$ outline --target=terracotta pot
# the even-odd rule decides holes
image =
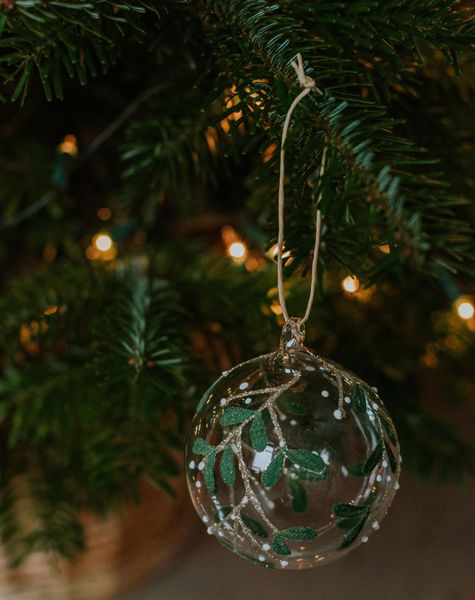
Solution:
[[[176,491],[176,499],[148,485],[143,486],[141,504],[130,506],[104,520],[91,515],[84,515],[83,521],[85,525],[88,550],[72,563],[61,561],[53,566],[46,556],[41,554],[34,555],[18,570],[9,570],[5,558],[0,551],[0,600],[102,600],[115,598],[119,592],[137,583],[158,570],[168,568],[196,531],[198,522],[189,500],[184,479],[177,479],[173,486]]]

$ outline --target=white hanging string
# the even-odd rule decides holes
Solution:
[[[284,234],[285,177],[285,145],[293,112],[302,99],[313,90],[323,96],[323,92],[316,86],[315,80],[305,74],[302,57],[299,52],[296,60],[292,65],[297,75],[299,82],[303,89],[292,103],[287,113],[282,132],[280,155],[280,167],[278,203],[278,286],[279,300],[285,321],[289,322],[290,318],[286,306],[284,287],[283,266]],[[305,323],[309,318],[316,290],[318,258],[321,232],[321,214],[318,208],[316,212],[315,235],[315,241],[312,261],[310,290],[305,316],[299,320],[300,324]],[[324,146],[319,172],[320,181],[324,173],[325,168],[327,148]],[[321,189],[317,201],[317,206],[321,201]]]

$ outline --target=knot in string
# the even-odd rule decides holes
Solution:
[[[305,74],[302,56],[299,52],[297,55],[297,60],[291,63],[297,75],[300,84],[302,88],[307,89],[311,89],[316,87],[316,84],[313,78]]]
[[[283,274],[284,225],[285,183],[285,145],[292,115],[295,109],[302,99],[314,89],[318,94],[323,94],[311,77],[305,74],[302,57],[299,52],[296,61],[291,63],[296,73],[300,84],[303,89],[293,101],[287,113],[282,132],[280,155],[279,191],[278,200],[278,285],[279,301],[286,324],[291,320],[286,307]],[[315,241],[312,261],[310,291],[306,311],[303,318],[297,320],[301,326],[308,320],[313,302],[316,288],[318,259],[321,229],[321,214],[319,209],[317,208],[315,228]],[[326,154],[326,144],[323,149],[319,173],[320,180],[325,170]],[[317,207],[320,203],[322,193],[321,188],[317,199]]]

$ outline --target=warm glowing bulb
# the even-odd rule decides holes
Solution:
[[[68,154],[74,157],[77,156],[78,152],[77,141],[76,136],[72,134],[67,134],[64,138],[62,142],[58,146],[58,151],[63,154]]]
[[[111,249],[113,242],[111,237],[107,234],[100,234],[95,238],[94,243],[96,247],[99,251],[106,252]]]
[[[457,308],[458,315],[463,319],[468,320],[473,317],[475,313],[475,309],[474,305],[469,301],[465,300],[458,303]]]
[[[348,276],[344,278],[341,284],[343,289],[347,292],[350,293],[354,293],[359,289],[360,285],[360,283],[358,279],[354,276],[348,275]]]
[[[247,248],[245,244],[241,242],[232,242],[228,248],[228,252],[229,256],[238,262],[243,262],[247,255]]]

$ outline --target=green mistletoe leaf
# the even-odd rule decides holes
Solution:
[[[337,526],[338,527],[342,529],[347,530],[351,529],[360,523],[362,519],[360,517],[356,517],[354,518],[337,518],[335,522]]]
[[[364,519],[354,527],[345,537],[341,543],[338,548],[343,549],[349,547],[357,538],[363,527],[365,523],[365,519]]]
[[[225,410],[220,418],[220,422],[222,426],[228,426],[232,425],[239,424],[245,421],[255,413],[255,411],[249,409],[236,407],[232,407]]]
[[[285,457],[283,453],[279,451],[269,464],[267,468],[263,473],[261,478],[261,482],[263,486],[267,487],[271,487],[275,485],[279,480],[282,474],[284,463]]]
[[[301,481],[323,481],[326,477],[326,471],[319,472],[315,472],[301,469],[294,471],[294,475]]]
[[[216,487],[214,474],[214,470],[216,458],[216,456],[214,451],[207,455],[206,460],[206,464],[203,472],[205,485],[209,492],[212,493],[214,492]]]
[[[307,450],[300,449],[296,450],[288,450],[287,457],[295,464],[303,468],[316,472],[321,473],[325,471],[325,464],[321,457],[313,452]]]
[[[221,456],[220,465],[220,471],[221,477],[224,483],[228,485],[234,485],[235,481],[235,473],[234,454],[231,446],[226,446]]]
[[[379,442],[365,462],[362,470],[365,475],[369,475],[377,465],[381,459],[383,454],[384,447],[382,442]]]
[[[367,516],[369,510],[369,506],[358,506],[350,504],[343,504],[339,503],[333,505],[333,514],[337,517],[348,518],[354,518],[356,517],[361,518]]]
[[[250,431],[251,437],[251,441],[252,445],[256,451],[260,452],[264,451],[267,445],[267,436],[266,429],[263,418],[261,413],[257,413],[252,422]]]
[[[241,514],[241,518],[246,527],[253,533],[259,536],[264,538],[268,537],[268,533],[261,523],[254,519],[244,514]]]
[[[366,411],[367,396],[367,392],[361,384],[356,384],[354,393],[353,398],[353,404],[359,413],[365,413]]]
[[[286,540],[296,540],[301,541],[314,539],[317,535],[317,531],[313,528],[309,527],[293,527],[280,531],[278,534],[279,537]]]
[[[305,511],[307,506],[307,494],[305,489],[299,481],[293,480],[289,480],[289,486],[293,512],[301,513]]]
[[[387,435],[392,444],[395,446],[397,445],[397,437],[394,428],[390,422],[384,417],[383,418],[380,414],[380,420]]]
[[[278,554],[286,556],[291,554],[291,550],[290,548],[278,533],[274,538],[271,546],[273,551]]]
[[[392,473],[396,473],[397,469],[397,461],[395,456],[390,445],[385,441],[384,446],[385,444],[385,448],[389,463]]]
[[[207,442],[202,438],[198,437],[194,440],[192,448],[193,453],[199,454],[202,455],[206,455],[213,451],[214,447]]]

